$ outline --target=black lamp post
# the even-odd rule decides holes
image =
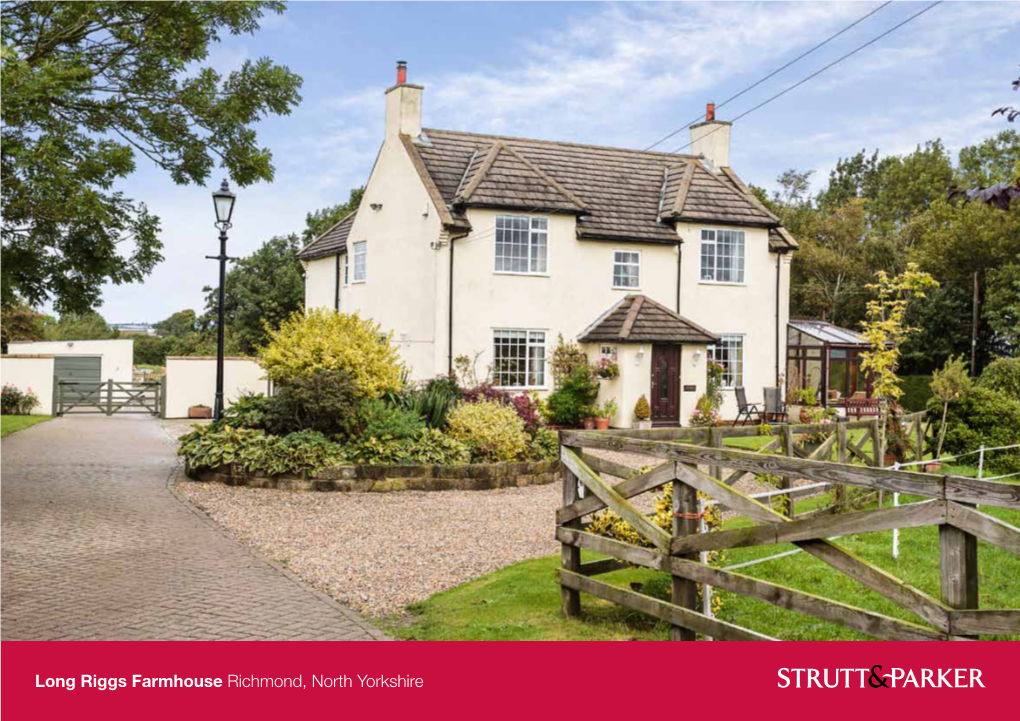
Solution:
[[[216,217],[216,226],[219,230],[220,252],[218,256],[206,256],[219,262],[218,316],[217,333],[217,368],[216,387],[214,407],[214,419],[218,421],[222,418],[223,406],[224,364],[224,294],[226,261],[230,258],[226,255],[227,231],[231,226],[231,218],[236,196],[230,191],[227,181],[223,180],[220,190],[213,192],[213,198]]]

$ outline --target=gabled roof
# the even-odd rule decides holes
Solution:
[[[643,295],[628,295],[607,311],[582,333],[578,340],[584,342],[636,343],[641,342],[664,343],[686,343],[709,344],[718,342],[718,336]]]
[[[432,129],[426,129],[412,141],[432,182],[455,217],[470,205],[578,213],[578,237],[590,239],[679,243],[673,221],[710,222],[772,228],[780,223],[727,168],[714,173],[695,156]]]
[[[358,211],[354,211],[346,216],[337,223],[315,239],[297,254],[300,260],[309,260],[339,254],[346,252],[346,243]]]

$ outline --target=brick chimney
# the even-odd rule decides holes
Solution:
[[[385,94],[386,100],[386,138],[394,138],[402,134],[413,138],[421,135],[423,86],[407,83],[407,61],[397,61],[397,69],[396,84],[388,89]]]
[[[715,103],[708,103],[706,108],[705,121],[691,126],[691,147],[690,152],[695,155],[702,155],[714,168],[729,167],[731,128],[731,122],[715,120]]]

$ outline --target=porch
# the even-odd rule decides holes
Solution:
[[[643,395],[647,400],[652,413],[647,425],[678,427],[693,411],[698,398],[705,392],[707,376],[707,346],[718,341],[717,336],[644,295],[627,295],[593,322],[578,338],[592,363],[615,364],[616,376],[602,379],[598,402],[603,404],[612,399],[618,409],[611,419],[611,425],[616,428],[638,427],[634,408]]]

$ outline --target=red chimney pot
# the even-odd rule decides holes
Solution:
[[[707,103],[706,114],[706,121],[711,122],[715,120],[715,103]]]
[[[397,61],[397,84],[405,84],[407,81],[407,65],[406,61]]]

